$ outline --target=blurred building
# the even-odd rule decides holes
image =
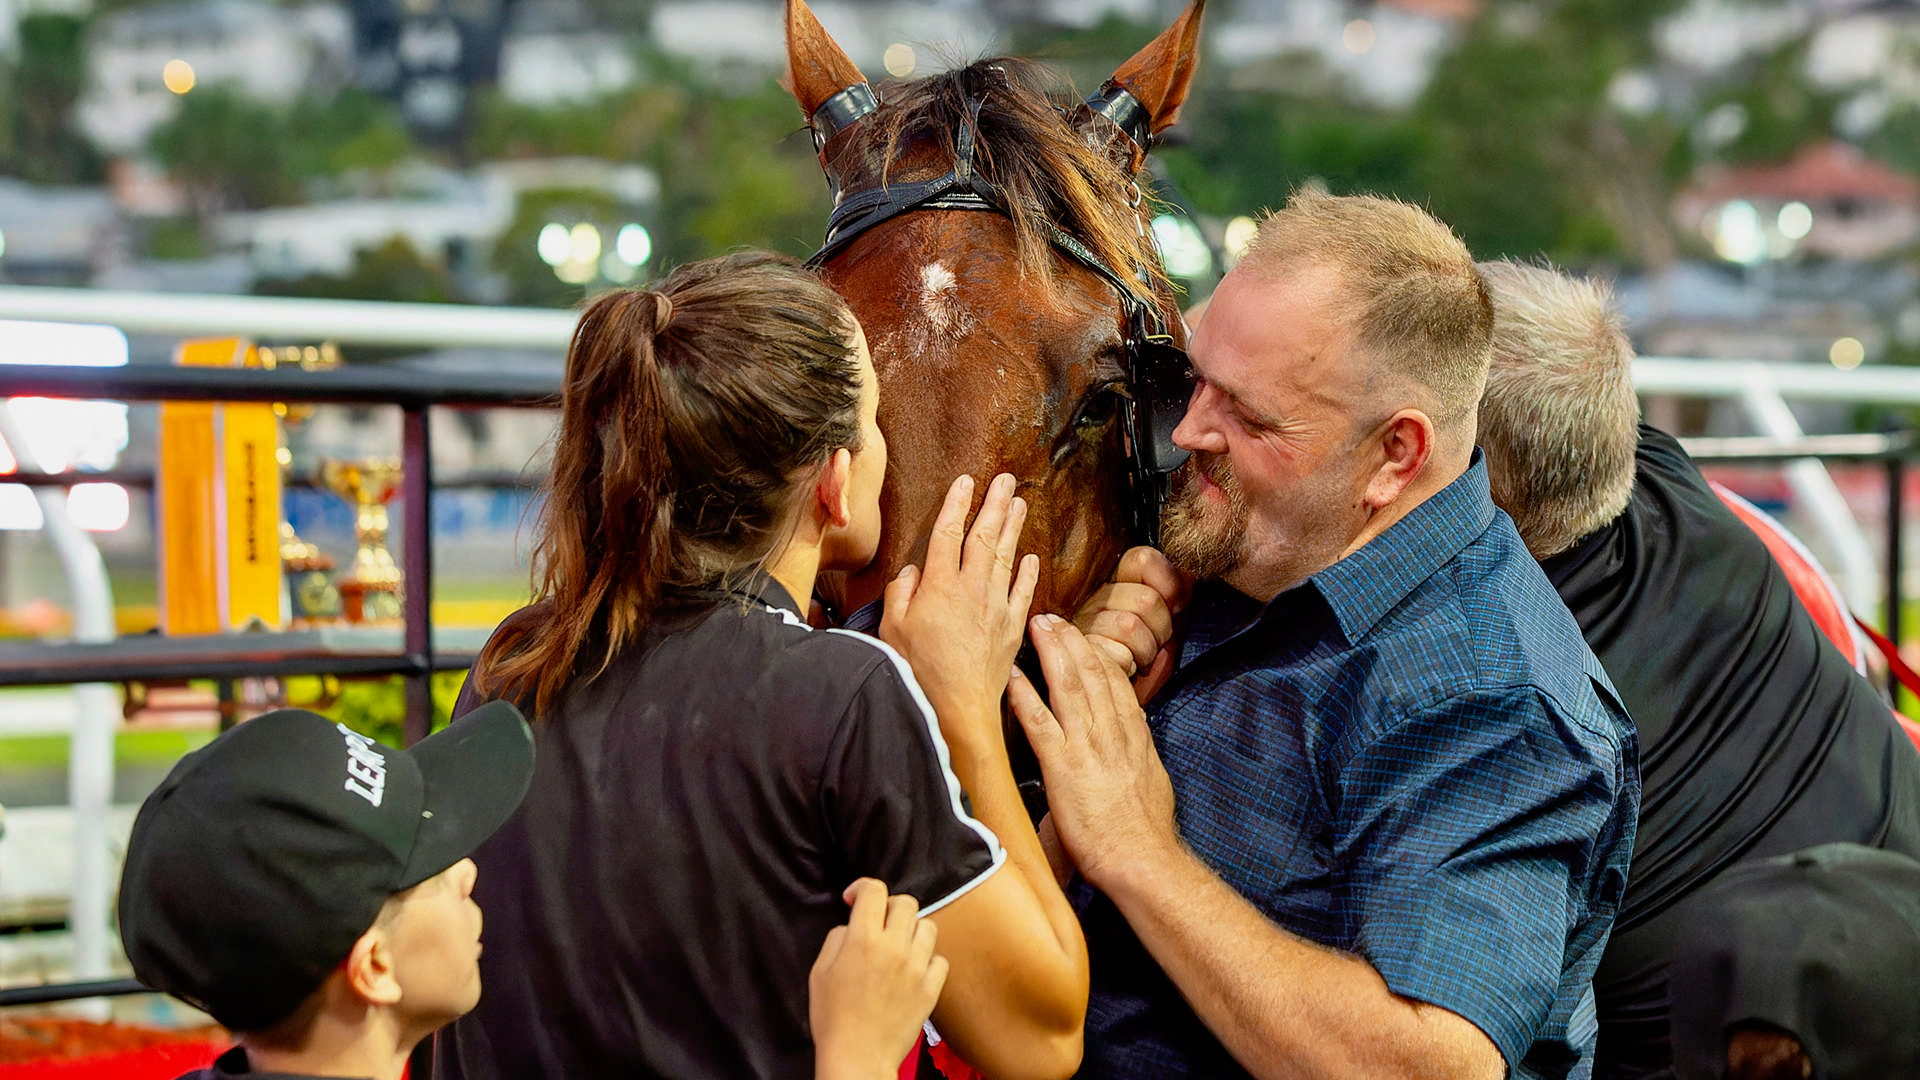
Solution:
[[[152,129],[174,116],[179,96],[162,81],[169,62],[184,61],[191,69],[189,86],[234,85],[251,97],[270,102],[287,102],[306,89],[338,89],[350,72],[351,29],[344,6],[324,0],[288,7],[251,0],[188,0],[125,8],[99,16],[88,37],[86,89],[76,107],[76,122],[97,148],[110,155],[142,153]]]
[[[513,6],[500,48],[498,88],[509,101],[541,106],[590,101],[630,86],[639,74],[636,59],[636,27],[624,27],[610,35],[589,8],[575,0],[519,0]]]
[[[1680,228],[1702,235],[1728,259],[1746,264],[1795,254],[1846,260],[1873,260],[1906,250],[1920,240],[1920,180],[1897,172],[1846,143],[1835,140],[1809,145],[1786,162],[1767,165],[1705,167],[1675,201],[1674,218]]]
[[[462,133],[470,108],[473,88],[497,80],[507,8],[506,0],[351,0],[354,71],[357,85],[396,103],[415,134],[426,141],[451,144]]]
[[[0,282],[15,284],[83,285],[97,269],[110,262],[125,238],[111,193],[106,188],[86,186],[41,186],[0,176]]]
[[[945,69],[951,64],[998,52],[996,34],[1005,24],[992,20],[984,3],[871,3],[827,0],[811,5],[825,28],[870,79],[905,78]],[[785,40],[780,6],[768,0],[663,0],[655,6],[651,29],[654,41],[663,51],[699,59],[704,63],[726,63],[778,68],[786,62]]]
[[[647,168],[595,159],[564,158],[508,161],[478,165],[465,173],[422,168],[412,172],[406,194],[391,198],[360,198],[222,215],[213,228],[220,248],[244,253],[258,277],[295,278],[311,275],[346,276],[360,254],[400,237],[427,258],[443,263],[454,275],[483,274],[487,257],[515,217],[522,193],[560,188],[601,192],[638,216],[658,200],[658,178]]]
[[[1267,88],[1289,89],[1289,80],[1300,77],[1299,58],[1311,57],[1327,76],[1339,81],[1361,100],[1386,108],[1409,106],[1424,90],[1438,61],[1459,30],[1480,11],[1482,0],[1376,0],[1367,4],[1340,0],[1250,0],[1211,17],[1207,29],[1210,56],[1229,66],[1247,68],[1241,82],[1259,83]]]

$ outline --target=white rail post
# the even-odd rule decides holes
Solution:
[[[76,712],[69,753],[69,800],[72,813],[73,870],[68,922],[73,938],[73,976],[82,981],[108,977],[111,961],[109,904],[113,863],[110,859],[108,817],[111,804],[114,767],[114,734],[122,712],[117,691],[111,684],[90,683],[74,686]],[[71,520],[66,491],[38,486],[34,490],[42,512],[45,530],[65,570],[74,611],[74,640],[81,643],[109,642],[115,637],[111,587],[99,550],[91,538]],[[22,471],[45,472],[4,399],[0,399],[0,440],[4,440]],[[105,1019],[110,1009],[105,999],[92,999],[77,1006],[90,1018]]]
[[[1878,563],[1856,518],[1822,460],[1810,457],[1794,459],[1783,466],[1790,485],[1838,561],[1837,576],[1849,606],[1856,612],[1871,612],[1880,598]],[[1804,431],[1764,367],[1756,364],[1753,375],[1743,388],[1739,399],[1749,417],[1764,434],[1787,439],[1804,437]]]

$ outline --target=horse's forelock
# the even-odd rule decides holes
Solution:
[[[1121,276],[1141,298],[1158,302],[1153,292],[1166,293],[1166,281],[1137,209],[1129,205],[1131,177],[1101,148],[1072,127],[1066,116],[1077,100],[1059,92],[1060,81],[1048,67],[1022,58],[995,57],[884,89],[885,108],[873,118],[882,174],[918,143],[932,143],[943,170],[956,158],[956,136],[976,100],[980,102],[974,156],[975,168],[1003,194],[1016,227],[1018,264],[1049,300],[1055,299],[1054,251],[1047,229],[1048,221],[1076,239]],[[1143,269],[1154,288],[1136,285],[1134,279]]]

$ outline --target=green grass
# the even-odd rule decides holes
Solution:
[[[121,732],[115,736],[115,759],[118,766],[167,765],[210,741],[215,732],[209,731],[168,729],[162,730]],[[70,742],[65,735],[24,735],[0,737],[0,771],[63,769],[68,766]]]

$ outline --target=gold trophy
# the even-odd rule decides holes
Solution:
[[[355,528],[358,547],[355,556],[337,583],[347,621],[366,624],[399,622],[401,615],[401,573],[385,543],[389,525],[386,504],[398,490],[402,470],[398,459],[326,459],[320,463],[320,479],[325,486],[356,508]]]
[[[342,618],[342,597],[332,578],[336,564],[333,558],[299,536],[290,522],[283,517],[280,526],[279,549],[287,579],[289,607],[289,629],[304,630],[336,623]],[[284,487],[285,478],[291,464],[291,454],[284,444],[278,451]]]
[[[279,531],[279,548],[287,583],[289,629],[302,630],[339,623],[343,616],[342,598],[333,578],[336,561],[316,546],[301,538],[283,514]],[[270,371],[283,367],[305,370],[328,370],[340,366],[338,346],[328,341],[316,346],[254,347],[249,364]],[[293,460],[286,433],[311,417],[315,411],[314,405],[275,403],[272,410],[280,422],[280,437],[276,455],[282,479],[282,490],[286,491]]]

